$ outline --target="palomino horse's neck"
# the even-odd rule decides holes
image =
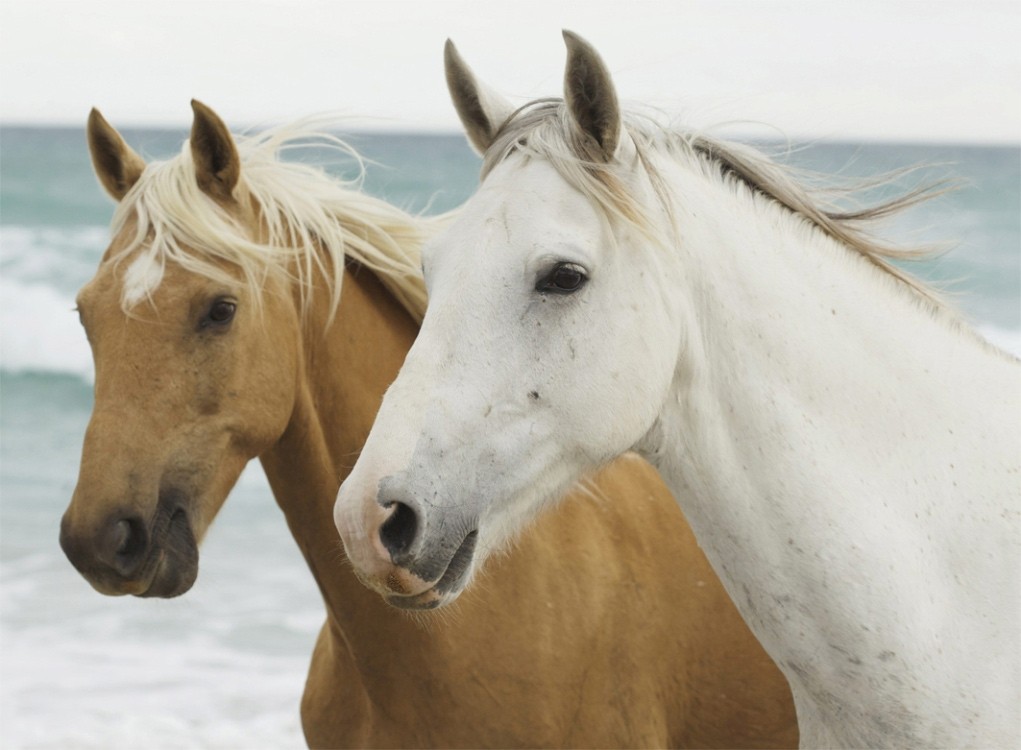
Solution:
[[[858,746],[899,745],[961,746],[998,736],[1008,739],[1018,720],[1018,595],[1017,499],[1019,390],[1017,367],[915,297],[915,292],[779,206],[714,180],[677,170],[684,241],[677,255],[688,326],[673,392],[656,426],[640,447],[666,477],[709,557],[747,621],[793,684],[805,741]]]
[[[388,610],[382,599],[363,586],[356,578],[346,560],[332,520],[332,510],[338,487],[353,465],[366,438],[385,389],[395,376],[418,328],[409,315],[369,270],[351,263],[345,270],[340,306],[330,324],[327,291],[318,287],[303,327],[303,357],[293,416],[282,438],[261,459],[273,492],[322,592],[328,612],[328,626],[338,628],[353,660],[358,658],[358,644],[389,636],[382,632],[389,626],[402,627],[411,624]]]

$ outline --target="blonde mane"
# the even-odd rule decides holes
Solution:
[[[651,181],[661,205],[668,217],[673,217],[674,196],[656,169],[656,155],[688,160],[708,176],[724,180],[777,203],[851,249],[940,309],[945,305],[936,292],[889,261],[928,257],[931,248],[901,248],[882,243],[867,231],[868,226],[954,188],[945,182],[921,186],[883,203],[852,210],[839,209],[837,202],[891,181],[912,170],[906,170],[846,188],[808,189],[802,180],[816,176],[778,163],[751,147],[727,142],[699,133],[688,133],[662,126],[650,118],[630,113],[625,116],[625,130],[635,145],[637,160]],[[542,99],[523,106],[503,124],[483,163],[482,178],[514,152],[547,160],[566,181],[595,202],[607,219],[627,221],[657,243],[666,246],[676,240],[676,227],[653,221],[629,185],[629,179],[619,165],[605,162],[592,140],[576,128],[562,99]]]
[[[235,268],[256,293],[269,273],[288,273],[300,287],[303,308],[307,308],[318,276],[326,282],[334,312],[339,302],[345,257],[371,269],[418,322],[425,313],[426,295],[420,269],[420,244],[443,226],[448,217],[416,217],[359,190],[364,173],[364,160],[350,147],[328,131],[332,123],[324,118],[308,118],[248,136],[234,136],[241,161],[241,180],[236,193],[241,198],[248,195],[256,209],[259,228],[245,226],[199,188],[188,141],[177,156],[164,162],[152,162],[118,207],[112,222],[113,235],[129,231],[131,240],[110,259],[118,263],[141,248],[141,255],[128,267],[121,304],[126,311],[141,298],[150,296],[159,286],[167,263],[173,262],[207,278],[231,280],[222,267]],[[308,164],[279,159],[285,149],[321,148],[354,160],[360,171],[355,180],[341,181]]]

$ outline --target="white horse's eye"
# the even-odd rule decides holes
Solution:
[[[569,294],[580,290],[588,280],[584,268],[574,263],[560,262],[553,267],[550,272],[539,280],[536,286],[537,291],[547,293]]]

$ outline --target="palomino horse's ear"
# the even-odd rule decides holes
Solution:
[[[620,109],[615,89],[608,70],[599,55],[591,45],[575,33],[564,30],[563,35],[568,51],[564,86],[566,103],[574,121],[583,133],[593,139],[604,160],[613,158],[619,144],[622,126]]]
[[[500,128],[513,113],[514,109],[511,103],[478,81],[470,68],[461,57],[453,43],[448,39],[445,45],[444,55],[446,80],[455,108],[466,130],[468,138],[473,147],[482,156],[493,142]]]
[[[91,157],[96,174],[104,188],[115,200],[120,201],[137,182],[146,166],[144,160],[128,146],[120,135],[94,107],[89,114],[87,129],[87,139]]]
[[[215,199],[226,201],[233,199],[233,191],[240,177],[240,160],[235,143],[226,126],[217,114],[203,103],[193,99],[191,103],[194,115],[190,139],[190,144],[198,185],[202,190]]]

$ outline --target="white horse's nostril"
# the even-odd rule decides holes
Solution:
[[[392,501],[383,506],[391,511],[389,516],[379,529],[380,540],[395,564],[400,564],[402,559],[406,557],[414,542],[419,526],[417,514],[411,507],[401,502]]]

